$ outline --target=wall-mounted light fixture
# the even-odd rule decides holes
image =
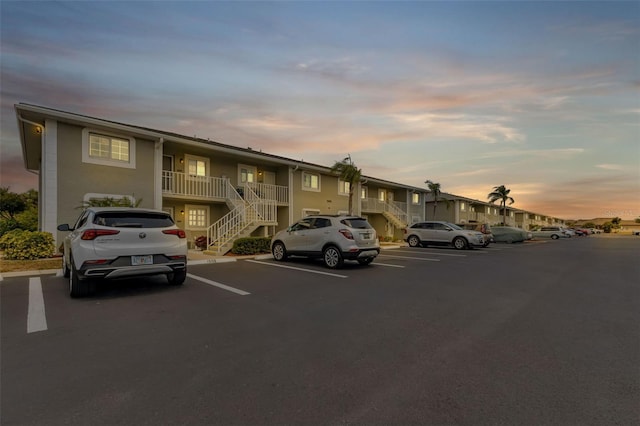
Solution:
[[[180,164],[183,164],[184,163],[184,159],[182,158],[179,159]]]
[[[42,127],[38,126],[36,126],[35,129],[35,133],[37,134],[41,134],[42,132]]]
[[[183,211],[182,209],[180,212],[181,215],[184,215],[185,213],[184,209]]]

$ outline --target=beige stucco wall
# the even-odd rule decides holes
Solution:
[[[292,191],[294,195],[293,200],[290,200],[292,216],[294,222],[303,217],[303,209],[312,209],[319,210],[320,214],[337,214],[341,211],[348,211],[349,196],[345,195],[338,195],[338,177],[324,174],[320,174],[320,192],[302,190],[302,170],[292,171]],[[285,228],[290,224],[279,224],[279,229]],[[318,173],[314,171],[311,173]]]
[[[84,163],[82,159],[82,134],[83,128],[59,122],[58,127],[58,155],[57,159],[58,173],[58,195],[57,199],[58,223],[74,224],[81,211],[78,207],[82,206],[85,194],[90,193],[120,195],[133,195],[136,200],[143,199],[139,207],[154,208],[154,142],[149,140],[136,139],[136,165],[135,169]],[[58,233],[58,242],[67,233]],[[108,130],[101,133],[112,134]]]

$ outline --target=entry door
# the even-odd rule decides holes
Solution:
[[[170,155],[163,155],[162,160],[162,190],[167,191],[174,192],[174,177],[172,172],[174,171],[174,157]]]

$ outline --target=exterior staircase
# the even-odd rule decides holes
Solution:
[[[228,181],[227,182],[225,202],[231,211],[214,223],[207,230],[207,239],[209,243],[205,252],[215,255],[223,255],[231,249],[236,239],[250,236],[255,230],[262,226],[277,224],[277,206],[275,200],[266,200],[259,197],[249,184],[244,187],[244,199]]]

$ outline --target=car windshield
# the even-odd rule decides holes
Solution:
[[[143,212],[100,212],[95,215],[93,223],[104,226],[113,227],[153,228],[165,228],[174,225],[172,218],[169,215],[161,213]]]
[[[340,221],[343,224],[349,227],[357,229],[369,229],[373,228],[371,226],[366,219],[360,218],[347,218]]]
[[[451,223],[447,223],[447,225],[456,230],[463,230],[463,228],[461,228],[461,227]]]

